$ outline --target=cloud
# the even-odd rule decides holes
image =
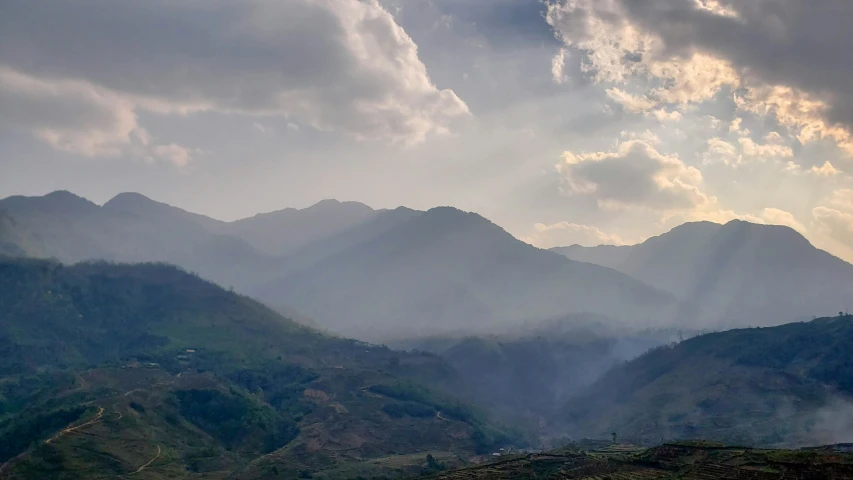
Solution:
[[[618,88],[610,88],[606,90],[607,96],[613,101],[620,105],[626,110],[633,113],[647,111],[653,108],[657,104],[644,96],[638,96],[632,95]]]
[[[830,204],[836,207],[853,211],[853,189],[838,189],[830,196],[829,201]]]
[[[765,158],[782,158],[793,157],[793,150],[788,146],[776,144],[761,144],[757,143],[749,137],[741,137],[738,141],[745,156],[764,159]]]
[[[817,227],[821,231],[838,242],[848,246],[853,244],[853,212],[849,211],[844,211],[824,206],[819,206],[812,209],[812,214]]]
[[[560,246],[579,245],[586,246],[609,245],[628,245],[620,236],[613,234],[607,234],[595,226],[581,225],[564,221],[548,225],[538,223],[534,225],[534,234],[528,237],[522,237],[523,241],[542,248],[550,248]]]
[[[742,164],[743,158],[736,147],[732,144],[718,137],[713,137],[707,141],[707,149],[703,156],[703,163],[711,163],[720,162],[727,165],[734,166]]]
[[[552,77],[555,83],[560,84],[566,83],[568,81],[568,77],[565,72],[566,57],[568,53],[567,49],[561,48],[552,60]]]
[[[154,142],[148,132],[139,125],[133,104],[111,91],[81,80],[64,80],[46,81],[0,66],[0,128],[27,132],[57,149],[88,157],[118,156],[124,154],[152,161],[156,159],[168,161],[178,166],[186,166],[198,151],[174,143],[160,144]]]
[[[831,162],[827,160],[820,166],[814,166],[809,169],[808,172],[816,175],[823,176],[833,176],[837,175],[841,173],[841,171],[835,168]]]
[[[639,139],[633,139],[621,143],[615,151],[584,153],[563,152],[563,162],[556,166],[566,182],[566,190],[569,194],[593,197],[601,208],[635,208],[665,211],[674,211],[691,209],[714,202],[700,188],[702,176],[698,169],[686,165],[675,155],[660,154],[650,142]]]
[[[853,32],[845,23],[853,14],[853,4],[847,0],[826,0],[819,5],[803,0],[758,1],[754,0],[551,0],[548,5],[547,19],[566,46],[582,55],[582,70],[596,82],[612,86],[629,84],[644,87],[646,96],[657,103],[653,108],[669,104],[688,105],[709,101],[723,91],[734,95],[739,110],[772,117],[804,143],[828,138],[849,154],[853,154],[853,93],[849,81],[853,73]]]
[[[672,111],[668,111],[664,109],[657,109],[650,112],[655,118],[662,123],[673,122],[679,122],[682,118],[682,114],[678,111],[674,110]]]
[[[2,113],[4,125],[25,125],[35,134],[56,147],[86,155],[115,155],[137,125],[137,112],[147,111],[165,115],[182,115],[195,112],[221,112],[255,117],[280,116],[322,130],[339,131],[359,139],[408,144],[422,142],[428,134],[449,132],[454,121],[469,115],[468,107],[452,90],[436,88],[419,58],[417,45],[376,0],[269,0],[182,2],[159,0],[132,2],[12,0],[5,5],[0,21],[0,67],[6,78],[0,81],[0,97],[17,107]],[[184,160],[188,157],[166,146],[168,157]],[[33,87],[23,88],[14,78],[26,78]],[[79,119],[88,121],[86,127],[72,128]]]

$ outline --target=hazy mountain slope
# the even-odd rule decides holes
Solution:
[[[851,441],[853,405],[853,365],[849,356],[849,346],[853,338],[853,316],[842,316],[767,328],[742,329],[704,335],[654,350],[610,372],[566,406],[563,417],[570,420],[565,429],[579,435],[603,437],[614,431],[633,441],[658,442],[663,438],[704,438],[748,444],[821,444]]]
[[[44,246],[44,254],[66,262],[94,259],[102,259],[125,262],[160,261],[178,264],[226,286],[244,287],[255,282],[259,276],[268,275],[277,270],[275,260],[259,251],[240,239],[219,233],[227,224],[154,201],[138,194],[120,194],[102,207],[67,192],[56,192],[42,197],[11,197],[0,201],[0,209],[5,209],[18,224],[37,237]]]
[[[313,242],[335,235],[373,218],[379,213],[366,205],[356,202],[340,202],[336,200],[325,200],[303,210],[290,208],[278,211],[256,215],[252,217],[232,222],[228,229],[229,233],[243,239],[268,254],[281,256],[291,254]]]
[[[853,307],[853,266],[813,246],[801,235],[788,227],[750,224],[742,221],[733,221],[723,225],[704,222],[686,224],[636,246],[624,247],[568,247],[557,251],[573,259],[598,263],[612,267],[644,282],[676,295],[683,302],[679,317],[679,323],[695,326],[709,325],[766,325],[827,315]]]
[[[0,209],[0,255],[13,256],[32,256],[34,257],[43,256],[44,248],[38,239],[24,230],[15,219],[5,212]]]
[[[93,478],[128,474],[147,464],[143,478],[267,478],[273,474],[295,479],[303,470],[318,471],[371,459],[429,451],[465,457],[491,448],[508,438],[466,406],[409,381],[453,385],[454,372],[440,358],[425,354],[402,354],[389,349],[323,335],[289,321],[260,304],[167,265],[132,265],[82,264],[69,267],[49,261],[0,259],[0,463],[13,460],[2,468],[14,478],[55,478],[62,469]],[[412,459],[398,458],[397,468],[411,464]]]
[[[368,219],[328,237],[316,240],[285,257],[285,266],[288,271],[297,271],[310,266],[322,260],[372,240],[424,213],[404,207],[399,207],[395,209],[379,211]]]
[[[518,240],[478,215],[443,206],[418,215],[387,232],[291,274],[258,290],[259,299],[289,303],[329,328],[362,336],[425,333],[447,330],[476,331],[526,319],[548,318],[573,312],[595,312],[626,320],[647,322],[673,303],[671,297],[620,273],[591,264],[572,262],[557,254],[537,249]]]
[[[538,432],[547,443],[550,432],[547,428],[560,414],[559,409],[570,397],[579,393],[614,366],[635,358],[651,348],[670,342],[677,337],[677,333],[669,331],[621,332],[608,329],[598,321],[612,324],[612,320],[586,315],[573,315],[556,321],[530,323],[511,332],[489,335],[461,337],[441,336],[407,340],[391,344],[395,347],[437,353],[456,369],[466,380],[456,391],[459,395],[500,414],[502,418],[510,418],[531,432]]]

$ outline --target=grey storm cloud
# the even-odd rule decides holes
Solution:
[[[3,4],[0,20],[0,69],[8,77],[1,87],[12,82],[9,78],[29,78],[56,98],[87,88],[97,99],[98,106],[80,110],[87,116],[107,104],[168,114],[214,111],[260,116],[271,115],[287,117],[322,130],[338,130],[358,138],[417,144],[429,133],[448,131],[454,119],[468,115],[467,105],[450,89],[441,90],[432,83],[414,42],[376,0],[254,0],[237,2],[220,0],[121,2],[98,0],[12,0]],[[18,95],[18,104],[40,93],[19,89],[3,91],[3,95]],[[57,119],[48,110],[40,122],[50,124]],[[118,130],[118,141],[128,141],[127,128]],[[52,127],[57,136],[71,126]],[[58,101],[65,110],[72,101]],[[117,113],[100,115],[107,121]],[[39,123],[39,119],[29,119],[25,124]],[[4,123],[15,123],[17,119],[6,118]]]

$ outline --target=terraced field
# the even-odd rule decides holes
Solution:
[[[548,454],[532,454],[503,459],[487,464],[444,473],[429,478],[436,480],[514,480],[518,479],[589,480],[644,480],[667,479],[696,480],[792,480],[853,479],[853,455],[835,452],[830,449],[818,450],[761,450],[701,443],[671,443],[640,452],[623,446],[590,450],[574,448]]]

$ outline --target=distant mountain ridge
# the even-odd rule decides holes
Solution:
[[[801,234],[786,226],[760,225],[737,220],[722,225],[707,222],[687,223],[635,246],[563,247],[552,250],[574,260],[594,263],[621,271],[643,282],[674,294],[681,302],[678,321],[689,326],[715,325],[720,326],[770,325],[829,315],[853,307],[853,265],[814,247]]]
[[[527,245],[479,215],[447,207],[438,207],[406,219],[381,234],[357,243],[302,270],[289,274],[259,290],[259,298],[277,297],[316,318],[346,318],[351,325],[335,325],[336,329],[352,335],[372,330],[387,337],[402,333],[469,332],[496,328],[518,320],[547,318],[570,312],[596,312],[629,321],[637,317],[645,321],[673,306],[673,299],[668,295],[612,270],[564,259],[558,255]]]
[[[65,191],[41,197],[11,197],[0,201],[0,210],[4,210],[27,232],[45,244],[44,255],[71,262],[96,258],[124,262],[159,261],[177,264],[225,286],[230,286],[289,312],[291,307],[316,321],[319,326],[362,338],[419,333],[430,334],[450,328],[465,331],[487,330],[499,324],[585,312],[607,315],[626,322],[665,318],[675,307],[672,296],[612,270],[577,262],[525,244],[481,216],[444,206],[424,212],[403,208],[376,211],[361,203],[326,200],[304,210],[286,209],[232,222],[223,222],[179,209],[134,193],[121,193],[101,207]]]

